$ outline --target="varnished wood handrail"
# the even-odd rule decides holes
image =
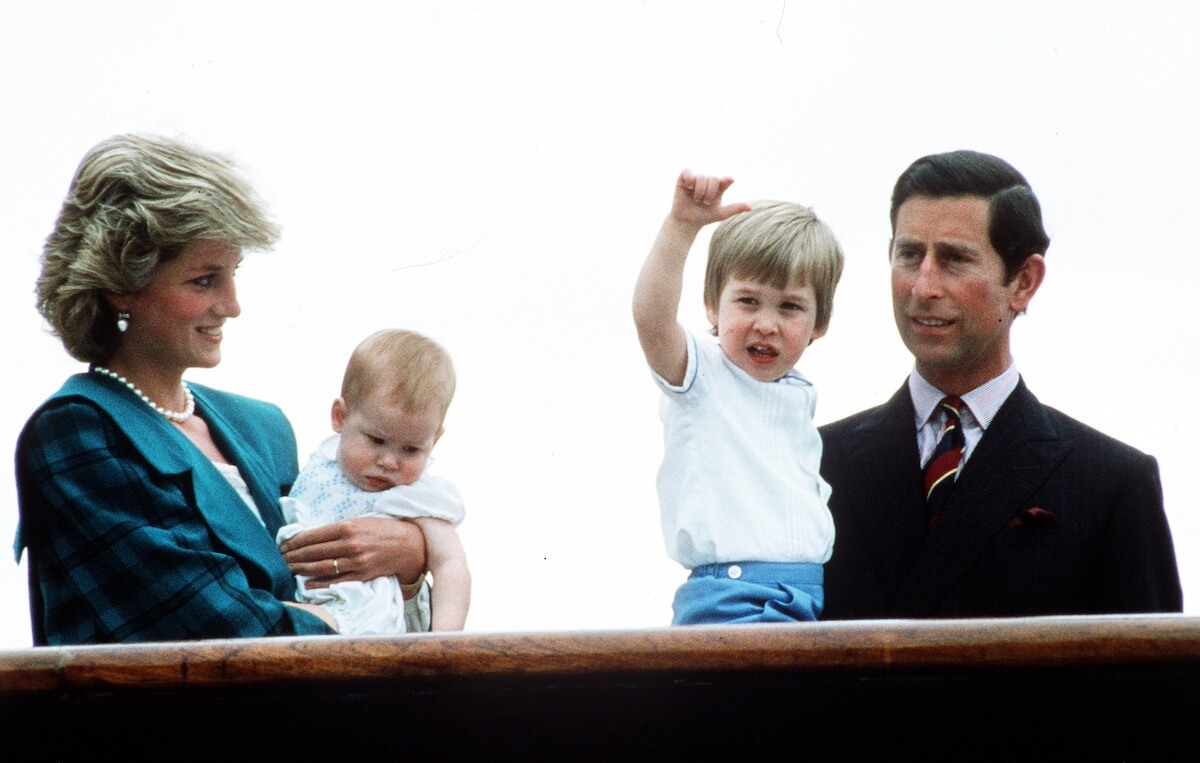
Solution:
[[[762,626],[706,627],[588,632],[430,634],[365,638],[323,637],[43,648],[0,651],[0,694],[128,688],[180,689],[353,681],[394,680],[399,678],[580,676],[621,673],[641,674],[799,670],[878,671],[931,668],[1105,666],[1200,663],[1200,618],[1177,616],[1132,616],[940,621],[884,621]]]

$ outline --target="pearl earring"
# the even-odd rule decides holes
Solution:
[[[118,314],[116,324],[118,331],[122,333],[126,332],[128,328],[130,316],[128,312],[122,310]]]

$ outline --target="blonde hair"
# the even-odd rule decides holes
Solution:
[[[348,409],[354,409],[355,405],[374,392],[381,392],[391,402],[412,411],[437,410],[443,420],[455,392],[456,378],[454,367],[448,352],[439,344],[417,332],[399,329],[385,329],[371,335],[355,348],[348,363],[342,383],[341,396]]]
[[[706,271],[704,297],[706,307],[715,312],[719,304],[721,292],[730,278],[744,278],[783,288],[794,282],[812,286],[816,300],[816,330],[825,330],[831,318],[834,292],[842,274],[844,258],[842,250],[830,228],[818,218],[812,209],[797,204],[779,201],[753,202],[751,211],[736,215],[721,223],[712,234]]]
[[[116,351],[122,335],[115,329],[115,316],[105,294],[130,295],[145,289],[158,265],[171,260],[193,241],[212,240],[247,249],[270,249],[280,232],[268,218],[263,205],[229,159],[184,142],[156,136],[117,135],[99,143],[86,154],[75,173],[54,228],[45,243],[41,259],[42,270],[36,285],[37,307],[73,358],[90,363],[104,362]]]

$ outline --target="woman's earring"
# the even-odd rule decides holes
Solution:
[[[130,316],[128,312],[123,310],[118,313],[116,324],[118,331],[122,333],[126,332],[128,328]]]

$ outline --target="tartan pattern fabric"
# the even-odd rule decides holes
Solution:
[[[929,527],[934,527],[940,519],[948,496],[953,486],[965,447],[965,439],[961,425],[962,400],[955,396],[947,396],[938,404],[946,418],[946,425],[942,436],[924,470],[924,489]]]
[[[263,533],[267,550],[274,549],[273,540],[230,489],[231,501],[220,500],[215,511],[232,518],[222,526],[199,508],[223,497],[227,483],[202,456],[187,456],[180,471],[162,471],[144,456],[143,448],[172,449],[172,442],[123,410],[121,416],[87,398],[71,396],[53,399],[30,420],[18,444],[17,465],[21,519],[17,547],[29,547],[31,600],[36,643],[63,644],[178,640],[328,632],[318,620],[282,604],[293,597],[292,579],[280,556],[247,558],[242,539],[228,537],[228,527]],[[233,441],[262,455],[262,437],[268,435],[275,451],[260,469],[240,464],[245,478],[273,496],[287,489],[295,475],[294,439],[281,412],[263,404],[209,391],[208,423],[215,436],[233,452]],[[225,429],[228,421],[240,423],[234,430]],[[247,427],[256,432],[247,439],[242,436]]]

